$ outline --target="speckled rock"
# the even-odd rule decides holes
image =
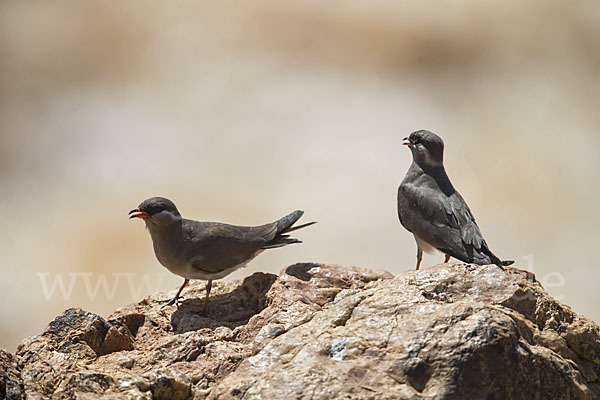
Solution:
[[[23,399],[23,389],[18,365],[16,357],[2,349],[0,349],[0,399],[12,400]]]
[[[531,274],[512,268],[504,270],[495,266],[477,266],[465,264],[446,264],[423,270],[404,273],[393,279],[366,286],[362,290],[339,294],[310,320],[279,335],[257,353],[243,361],[234,373],[225,378],[211,393],[211,399],[268,399],[273,398],[344,399],[600,399],[598,352],[600,348],[599,328],[595,323],[576,314],[547,295]]]
[[[198,281],[189,286],[184,293],[185,299],[178,307],[165,305],[160,301],[172,297],[173,292],[155,294],[138,303],[118,309],[106,319],[80,309],[69,309],[50,323],[43,334],[23,340],[14,356],[6,352],[0,353],[0,398],[69,399],[203,399],[217,383],[236,369],[239,363],[280,334],[309,320],[342,290],[357,291],[372,281],[392,278],[388,272],[312,264],[299,264],[290,267],[278,277],[272,274],[255,273],[241,282],[214,282],[207,314],[201,314],[204,296],[204,282]]]
[[[256,273],[240,282],[215,282],[207,315],[201,313],[205,283],[197,282],[184,292],[185,299],[178,307],[165,305],[159,301],[173,296],[173,292],[155,294],[136,304],[123,307],[106,318],[78,309],[70,309],[55,319],[41,335],[28,338],[20,344],[15,355],[0,351],[0,399],[265,399],[600,399],[600,330],[596,324],[550,298],[531,274],[512,268],[458,264],[445,264],[419,271],[406,272],[394,278],[387,272],[349,267],[306,263],[289,266],[278,275]]]

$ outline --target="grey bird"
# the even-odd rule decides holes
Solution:
[[[422,130],[412,133],[403,140],[403,144],[409,147],[412,153],[413,161],[399,187],[397,197],[398,213],[401,224],[414,235],[417,245],[417,262],[416,267],[418,271],[422,258],[423,252],[430,252],[436,249],[445,254],[445,263],[451,256],[465,262],[480,264],[495,264],[499,266],[511,265],[513,261],[502,261],[491,252],[467,204],[451,183],[446,173],[443,163],[444,143],[440,137],[430,131]]]
[[[317,223],[313,222],[293,227],[294,223],[303,215],[303,211],[297,210],[274,222],[263,225],[250,227],[238,226],[215,222],[201,222],[183,218],[173,202],[163,197],[153,197],[143,201],[138,207],[129,212],[129,218],[143,218],[152,239],[155,254],[159,262],[171,272],[184,278],[184,282],[175,296],[167,304],[177,304],[181,293],[191,279],[207,280],[204,312],[206,309],[213,280],[222,278],[242,267],[264,250],[302,242],[289,236],[290,232]]]

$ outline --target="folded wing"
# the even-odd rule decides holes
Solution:
[[[398,210],[400,221],[405,228],[434,247],[443,252],[463,261],[480,264],[499,263],[499,259],[491,253],[469,208],[459,193],[455,191],[449,196],[439,190],[427,187],[419,187],[409,183],[405,183],[400,186],[398,193]]]

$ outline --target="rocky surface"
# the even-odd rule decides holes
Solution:
[[[15,355],[0,351],[0,398],[65,399],[334,399],[600,399],[600,330],[596,324],[550,298],[531,274],[516,269],[462,264],[446,264],[393,276],[386,272],[319,264],[295,264],[278,275],[256,273],[241,282],[215,283],[207,315],[201,315],[204,287],[202,281],[190,286],[180,307],[165,306],[159,300],[171,297],[174,293],[160,293],[116,311],[106,319],[79,309],[70,309],[50,323],[43,334],[26,339],[19,346]]]

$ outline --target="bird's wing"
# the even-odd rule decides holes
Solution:
[[[235,226],[226,224],[185,220],[183,226],[184,230],[186,259],[191,260],[192,267],[206,273],[216,273],[244,263],[255,257],[266,241],[262,236],[269,233],[269,228],[265,226],[257,227],[249,227]]]
[[[491,263],[490,257],[485,254],[487,246],[471,212],[466,203],[459,193],[455,192],[448,196],[441,191],[431,187],[424,187],[404,182],[400,187],[398,193],[398,211],[400,220],[403,226],[411,232],[437,249],[464,261],[480,263]]]

